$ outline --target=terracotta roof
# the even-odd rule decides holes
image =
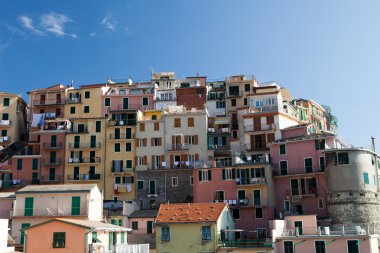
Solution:
[[[187,223],[210,222],[216,222],[221,214],[224,208],[228,205],[224,203],[186,203],[184,204],[161,204],[156,218],[154,223]]]
[[[35,89],[31,91],[27,92],[27,94],[33,93],[34,92],[51,91],[59,91],[64,90],[67,88],[64,85],[60,84],[57,84],[53,85],[49,87],[45,88]]]
[[[47,192],[45,193],[58,192],[56,193],[65,192],[89,192],[89,191],[98,186],[95,184],[62,184],[58,185],[30,185],[23,188],[17,191],[16,194],[23,193],[42,193]]]

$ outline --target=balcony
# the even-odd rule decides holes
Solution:
[[[245,198],[244,199],[230,200],[214,200],[215,203],[225,203],[230,205],[228,206],[234,206],[238,207],[243,206],[241,207],[248,206],[249,202],[249,199]]]
[[[12,121],[10,120],[0,120],[0,126],[11,126],[12,125]]]
[[[129,168],[120,166],[115,166],[114,164],[111,168],[112,173],[122,173],[129,172],[133,172],[133,168]]]
[[[123,134],[116,135],[114,134],[110,134],[110,140],[131,140],[135,138],[135,134],[129,134],[131,135]]]
[[[72,181],[79,181],[100,180],[101,178],[101,174],[71,174],[67,175],[67,180]]]
[[[82,127],[74,129],[70,129],[68,132],[68,134],[78,134],[85,133],[89,133],[88,128],[89,127],[85,126],[83,127]]]
[[[177,99],[177,97],[176,96],[173,96],[169,97],[157,97],[156,96],[155,101],[176,101]]]
[[[108,126],[134,126],[136,125],[136,121],[135,119],[132,119],[128,120],[109,120],[108,122]]]
[[[101,144],[100,142],[96,142],[82,143],[83,142],[78,143],[74,142],[75,143],[69,143],[69,148],[72,149],[97,149],[101,148]]]
[[[189,150],[189,145],[187,144],[171,144],[167,145],[167,150],[170,151],[176,151]]]
[[[33,106],[41,106],[58,105],[62,105],[64,104],[62,99],[50,99],[46,100],[33,100]]]
[[[59,149],[63,148],[63,143],[61,142],[44,142],[43,145],[44,148],[47,149]]]
[[[69,158],[68,161],[69,164],[99,164],[101,162],[101,158],[99,157],[90,157],[86,158]]]
[[[34,208],[31,210],[27,210],[20,208],[13,209],[12,216],[13,217],[44,217],[65,216],[83,216],[88,215],[88,211],[87,208],[80,208],[79,213],[79,215],[73,215],[72,212],[72,208],[70,207],[48,207],[44,208],[40,207],[42,208]],[[31,215],[25,215],[25,211],[29,211],[27,213]],[[37,205],[35,202],[35,206],[38,206],[38,202]]]
[[[270,161],[269,156],[264,155],[260,155],[260,156],[253,157],[248,157],[244,160],[240,160],[234,164],[237,166],[252,165],[257,165],[264,164],[262,165],[270,164]]]
[[[288,229],[284,229],[280,231],[280,237],[311,237],[315,238],[329,236],[357,236],[370,235],[374,232],[367,224],[349,225],[338,224],[331,227],[325,226],[327,227],[305,227]]]
[[[149,107],[149,105],[135,104],[131,104],[125,105],[121,104],[115,105],[114,104],[110,107],[108,107],[110,112],[115,111],[135,110],[143,110]]]
[[[307,171],[303,168],[286,168],[282,169],[278,168],[278,165],[272,165],[274,169],[273,170],[272,172],[273,176],[277,177],[282,176],[293,176],[300,175],[298,176],[307,175],[312,175],[316,173],[325,173],[325,170],[324,170],[320,168],[314,168],[309,171]]]
[[[228,93],[227,97],[231,98],[232,97],[238,97],[242,96],[242,92],[239,90],[235,90],[233,91],[229,90]]]
[[[61,165],[62,163],[62,159],[42,159],[42,165],[47,166],[54,166]]]
[[[264,177],[260,178],[236,178],[236,185],[265,185],[266,183],[266,178]]]
[[[260,127],[256,128],[255,129],[254,125],[248,125],[244,126],[244,130],[245,132],[262,131],[276,130],[275,125],[276,124],[273,124],[269,125],[261,125]]]
[[[243,239],[241,240],[233,240],[219,241],[218,243],[219,247],[224,248],[253,248],[258,249],[260,248],[265,249],[269,249],[273,248],[272,242],[269,241],[269,242],[264,239],[254,240]]]
[[[52,177],[50,176],[45,176],[43,175],[39,181],[40,183],[45,184],[58,184],[63,183],[63,179],[60,175]]]
[[[1,136],[0,139],[0,143],[10,143],[11,139],[11,137],[9,136]]]
[[[255,143],[257,144],[253,146],[250,144],[246,144],[245,146],[245,150],[248,151],[267,151],[270,149],[266,147],[266,143],[262,142],[264,143]]]
[[[208,134],[211,135],[229,135],[231,131],[231,129],[229,128],[208,128]]]
[[[54,120],[58,118],[63,118],[64,116],[65,115],[61,112],[62,113],[45,113],[44,119],[47,120]]]
[[[59,123],[62,123],[60,124],[56,123],[58,122],[49,122],[49,123],[44,125],[43,127],[43,131],[52,131],[61,130],[65,131],[68,130],[66,123],[63,121]]]
[[[66,101],[67,104],[74,104],[81,103],[81,96],[77,97],[75,97],[67,98]]]

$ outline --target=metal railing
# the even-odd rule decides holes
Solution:
[[[208,128],[208,133],[211,134],[229,134],[231,131],[231,129],[229,128]]]
[[[42,164],[45,165],[58,165],[62,164],[62,159],[58,158],[54,159],[42,159]]]
[[[244,126],[244,130],[245,132],[260,131],[275,130],[275,124],[270,124],[272,125],[259,125],[261,126],[255,129],[254,125],[248,125]]]
[[[33,106],[37,106],[52,105],[62,105],[63,103],[63,99],[49,99],[45,100],[33,100]]]
[[[62,112],[58,113],[45,113],[44,119],[46,120],[50,120],[59,118],[63,118],[64,117],[64,113]]]
[[[132,126],[136,125],[136,121],[137,122],[134,118],[133,120],[109,120],[108,122],[108,126]]]
[[[266,183],[266,178],[264,177],[260,178],[236,178],[236,185],[265,185]]]
[[[128,168],[125,166],[112,166],[111,169],[112,173],[116,173],[129,172],[133,172],[133,168]]]
[[[81,96],[77,97],[75,97],[67,98],[66,101],[67,104],[72,104],[81,103]]]
[[[51,149],[58,149],[63,148],[63,142],[44,142],[43,145],[44,148]]]
[[[249,199],[245,198],[243,199],[227,200],[214,200],[214,202],[219,203],[225,203],[230,205],[228,206],[238,206],[236,207],[243,206],[248,206],[249,202]]]
[[[84,128],[78,128],[78,127],[74,129],[70,129],[68,133],[78,134],[81,133],[89,133],[88,128],[87,126],[84,126]]]
[[[294,175],[300,175],[305,174],[320,173],[325,171],[325,170],[315,167],[311,170],[310,171],[306,171],[305,168],[292,168],[282,169],[278,168],[278,165],[272,165],[274,169],[273,170],[272,172],[273,176],[277,176]]]
[[[10,120],[0,120],[0,126],[11,126],[12,125],[12,121]]]
[[[80,180],[84,181],[91,180],[100,180],[101,178],[101,174],[70,174],[68,175],[67,176],[67,180]]]
[[[110,108],[109,106],[109,111],[114,111],[131,110],[143,110],[152,105],[142,105],[142,103],[140,104],[130,104],[126,105],[120,104],[111,104]]]
[[[170,151],[183,150],[187,150],[189,149],[189,145],[187,144],[170,144],[168,145],[167,146],[167,150]]]
[[[250,240],[245,239],[241,240],[233,240],[219,241],[218,243],[219,247],[224,247],[231,248],[229,247],[236,248],[273,248],[272,242],[268,241],[264,240],[266,239],[260,240]]]
[[[69,158],[68,161],[69,164],[75,164],[80,163],[78,164],[85,163],[99,163],[101,162],[101,158],[99,157],[90,157],[86,158]]]
[[[26,216],[74,216],[76,215],[72,215],[72,209],[67,207],[47,207],[43,208],[33,208],[33,210],[28,210],[29,214],[32,214]],[[21,208],[17,208],[12,210],[12,217],[18,217],[25,216],[25,209]],[[79,215],[86,215],[88,214],[87,209],[88,208],[80,208],[79,213]]]
[[[118,139],[124,140],[124,139],[128,140],[133,139],[135,138],[135,134],[133,133],[129,135],[125,134],[120,134],[116,135],[114,134],[110,134],[110,139],[113,140],[120,140]]]
[[[369,235],[375,232],[367,224],[363,224],[345,225],[335,225],[332,227],[306,227],[287,229],[281,230],[280,233],[281,237],[288,237],[309,236],[313,236],[311,237],[320,236],[346,236]]]
[[[97,148],[95,149],[101,148],[101,143],[99,142],[93,142],[83,143],[81,142],[77,143],[73,142],[75,143],[69,143],[69,148],[72,149],[92,149]]]

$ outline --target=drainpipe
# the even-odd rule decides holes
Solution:
[[[102,206],[103,204],[103,202],[104,196],[108,196],[106,194],[106,162],[106,158],[105,154],[107,153],[107,143],[106,139],[108,127],[108,119],[106,119],[105,122],[104,131],[104,135],[103,144],[106,144],[104,145],[103,160],[103,184],[104,184],[103,188],[104,193],[102,201]]]
[[[25,230],[24,233],[24,246],[23,244],[24,253],[28,252],[26,250],[26,248],[27,244],[26,246],[27,240],[27,234]]]

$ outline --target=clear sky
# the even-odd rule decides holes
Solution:
[[[68,84],[73,80],[75,85],[104,82],[109,78],[131,78],[135,80],[149,80],[151,68],[156,72],[163,71],[175,71],[178,77],[190,76],[198,73],[212,79],[238,74],[255,75],[260,82],[273,80],[289,89],[294,97],[311,98],[321,104],[329,104],[339,119],[339,133],[346,142],[358,146],[370,146],[370,136],[377,136],[380,150],[380,118],[374,114],[380,107],[380,0],[361,1],[353,0],[287,0],[279,1],[261,0],[234,1],[216,0],[161,0],[110,1],[102,0],[62,1],[54,0],[34,1],[0,0],[0,90],[16,93],[23,93],[36,88],[49,86],[57,83]]]

